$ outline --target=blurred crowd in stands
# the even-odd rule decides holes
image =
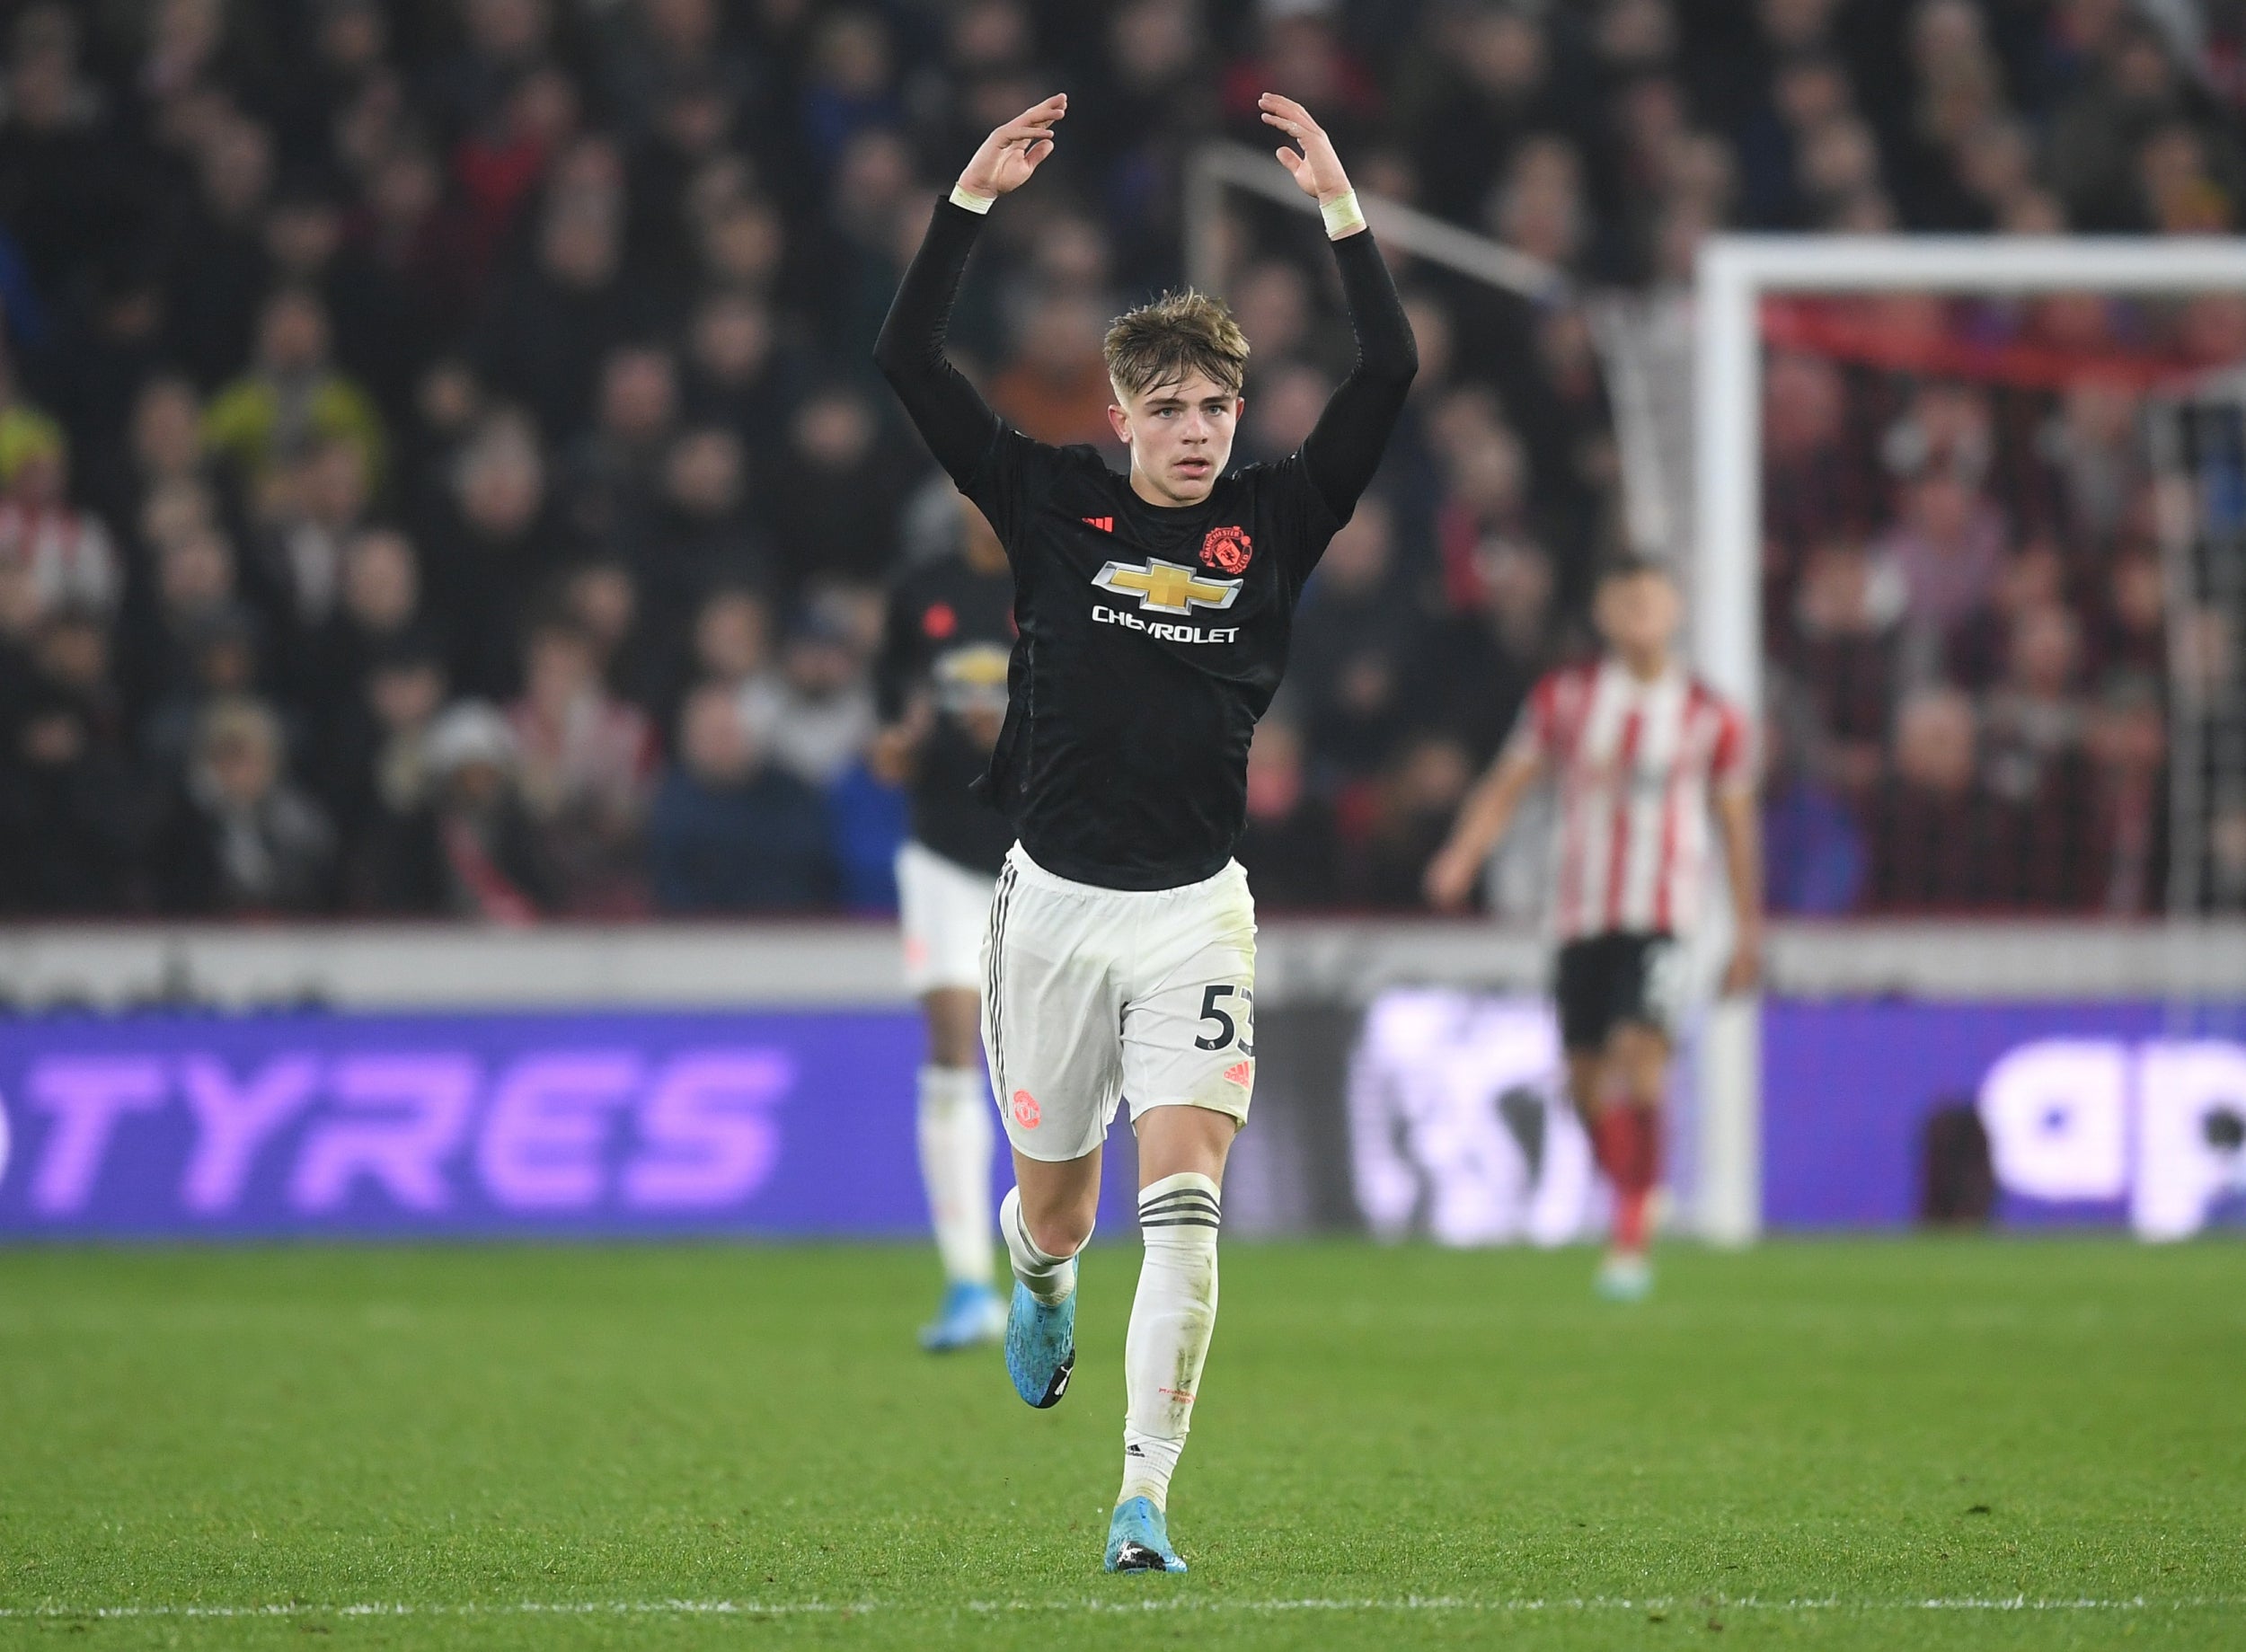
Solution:
[[[2162,910],[2168,892],[2168,608],[2152,473],[2132,375],[2174,364],[2187,341],[2162,328],[2217,330],[2224,361],[2246,353],[2246,302],[2226,298],[2162,309],[2063,299],[2011,305],[1914,297],[1858,303],[1853,338],[1881,362],[1916,357],[1958,361],[1966,340],[2006,340],[1974,348],[1977,376],[1948,376],[1781,349],[1768,361],[1764,585],[1772,902],[1794,912],[2019,910],[2140,914]],[[2049,340],[2074,327],[2054,387],[2024,383],[2052,364],[2024,352],[2018,340]]]
[[[1331,130],[1359,185],[1494,235],[1596,288],[1680,284],[1711,229],[2233,232],[2246,184],[2246,4],[2237,0],[1111,0],[1062,7],[994,0],[34,0],[5,8],[0,151],[0,908],[14,914],[392,914],[486,918],[884,908],[903,805],[866,765],[885,578],[955,543],[959,504],[871,375],[870,344],[932,204],[984,131],[1057,87],[1073,97],[1055,160],[994,218],[953,329],[957,353],[1012,420],[1047,440],[1108,442],[1100,329],[1117,309],[1181,277],[1180,157],[1211,137],[1263,142],[1252,101],[1267,86],[1302,98]],[[2131,377],[1959,370],[1936,346],[1953,335],[2101,358],[2246,356],[2246,315],[2216,300],[2151,319],[2090,296],[2002,311],[1907,300],[1875,315],[1810,314],[1770,363],[1768,617],[1773,901],[1782,910],[2159,907],[2165,623]],[[1415,907],[1421,866],[1538,672],[1581,646],[1591,572],[1623,531],[1617,449],[1589,315],[1576,300],[1532,305],[1397,259],[1424,366],[1382,477],[1308,590],[1288,688],[1254,746],[1245,860],[1266,906]],[[1314,221],[1237,214],[1226,291],[1254,347],[1241,459],[1284,455],[1305,434],[1349,356]]]

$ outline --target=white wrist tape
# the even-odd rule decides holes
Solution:
[[[1356,192],[1352,190],[1334,199],[1322,203],[1320,208],[1329,239],[1338,239],[1348,234],[1366,226],[1366,221],[1360,208]]]
[[[959,186],[955,186],[949,198],[952,203],[965,209],[979,214],[988,214],[994,203],[995,197],[985,197],[975,194]]]

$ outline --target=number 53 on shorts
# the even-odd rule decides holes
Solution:
[[[1236,1047],[1243,1057],[1253,1059],[1252,1030],[1253,991],[1242,986],[1212,984],[1204,987],[1200,1020],[1205,1026],[1214,1025],[1214,1032],[1195,1038],[1195,1047],[1207,1051],[1221,1051]]]
[[[1255,1055],[1254,1002],[1251,952],[1224,976],[1163,989],[1127,1005],[1123,1024],[1124,1090],[1134,1118],[1152,1105],[1194,1105],[1223,1112],[1244,1121],[1253,1086]]]
[[[1029,1157],[1050,1161],[1078,1159],[1100,1144],[1119,1106],[1127,1100],[1134,1121],[1150,1108],[1184,1105],[1209,1109],[1244,1122],[1253,1088],[1255,925],[1245,879],[1235,863],[1205,883],[1159,892],[1117,892],[1065,882],[1034,866],[1018,848],[999,885],[986,955],[985,1039],[1002,1114],[1013,1146]]]

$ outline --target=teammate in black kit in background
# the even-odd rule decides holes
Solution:
[[[1013,584],[1004,549],[977,509],[961,499],[962,549],[907,570],[890,590],[885,640],[873,673],[882,728],[873,755],[883,778],[909,786],[912,832],[897,859],[906,985],[924,1003],[929,1053],[918,1076],[917,1131],[920,1163],[948,1288],[937,1316],[920,1334],[924,1348],[945,1351],[997,1340],[1004,1330],[1005,1306],[992,1286],[991,1158],[994,1136],[978,1046],[980,950],[997,877],[1013,837],[1010,823],[975,791],[1005,715],[1007,663],[1013,639]]]
[[[1117,320],[1106,338],[1114,430],[1130,449],[1129,476],[1116,475],[1092,446],[1048,447],[1004,427],[942,354],[947,317],[984,214],[1049,155],[1066,98],[1051,98],[990,135],[936,213],[884,326],[876,358],[936,457],[1000,534],[1014,571],[1020,637],[1011,658],[1009,712],[986,780],[1019,835],[1000,878],[986,950],[984,1039],[1017,1172],[998,1218],[1017,1279],[1005,1343],[1010,1376],[1031,1405],[1056,1403],[1074,1366],[1074,1261],[1096,1214],[1101,1140],[1119,1100],[1127,1099],[1138,1140],[1145,1258],[1126,1345],[1125,1471],[1105,1555],[1109,1569],[1185,1569],[1166,1533],[1166,1491],[1185,1438],[1216,1312],[1219,1179],[1253,1085],[1253,913],[1244,878],[1231,855],[1244,825],[1247,747],[1286,666],[1293,611],[1304,580],[1369,482],[1418,366],[1409,325],[1331,141],[1298,102],[1265,93],[1262,119],[1296,144],[1278,156],[1324,215],[1360,357],[1297,455],[1225,476],[1249,346],[1221,305],[1197,294],[1171,295]]]

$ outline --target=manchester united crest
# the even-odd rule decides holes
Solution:
[[[1251,539],[1244,529],[1235,525],[1212,528],[1205,537],[1199,554],[1201,564],[1228,575],[1237,576],[1244,571],[1251,556]]]

